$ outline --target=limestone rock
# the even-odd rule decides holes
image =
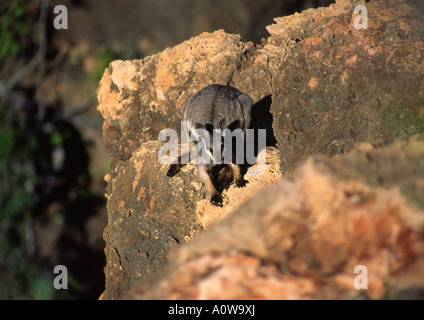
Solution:
[[[105,268],[106,284],[104,299],[117,298],[127,291],[144,275],[160,271],[166,261],[167,249],[198,233],[201,229],[194,214],[195,209],[194,202],[198,194],[196,183],[201,184],[190,176],[194,166],[189,166],[172,181],[172,187],[166,175],[166,168],[159,163],[157,153],[162,142],[150,141],[142,144],[128,161],[115,160],[106,178],[108,182],[107,198],[108,224],[104,231],[104,237],[106,244],[105,252],[107,257],[107,264]]]
[[[104,234],[107,260],[105,299],[119,298],[149,274],[160,272],[167,263],[170,248],[193,238],[220,220],[227,233],[221,240],[209,238],[210,245],[219,248],[219,254],[201,256],[202,268],[208,269],[211,264],[225,265],[232,271],[240,261],[249,275],[239,277],[256,281],[254,270],[262,270],[271,288],[280,286],[281,276],[293,290],[285,290],[286,297],[331,297],[326,293],[333,286],[350,297],[351,291],[343,291],[335,280],[328,286],[317,283],[313,277],[323,280],[331,271],[341,275],[340,281],[351,279],[353,263],[360,262],[378,263],[367,259],[369,251],[380,255],[379,246],[386,246],[386,239],[397,253],[402,245],[389,237],[404,239],[403,233],[395,236],[391,228],[405,230],[407,223],[398,211],[406,210],[416,218],[415,202],[422,206],[422,189],[404,193],[410,186],[411,181],[401,178],[406,165],[399,172],[396,166],[388,166],[383,179],[375,172],[386,162],[381,153],[373,153],[371,161],[367,152],[363,150],[356,156],[351,155],[338,162],[326,157],[324,162],[338,167],[326,174],[312,159],[298,171],[296,183],[287,178],[308,156],[320,154],[334,157],[349,152],[360,142],[381,145],[424,131],[424,83],[423,79],[424,5],[420,0],[373,1],[366,4],[368,11],[368,29],[355,29],[353,8],[363,1],[341,0],[330,6],[275,19],[276,23],[268,27],[270,37],[260,45],[242,42],[239,36],[227,34],[222,30],[197,36],[155,55],[140,60],[112,62],[105,72],[98,88],[98,108],[104,119],[104,143],[113,163],[107,175],[108,221]],[[252,112],[253,129],[267,128],[267,169],[265,175],[248,177],[249,183],[243,191],[230,186],[224,193],[225,208],[213,208],[204,198],[205,193],[194,165],[188,165],[171,180],[166,175],[166,165],[158,163],[158,133],[167,127],[179,131],[183,110],[190,95],[213,83],[233,86],[250,95],[255,103]],[[270,219],[289,203],[289,210],[284,211],[284,229],[279,218],[274,222],[262,222],[256,212],[244,222],[231,222],[235,213],[261,207],[261,212],[270,212]],[[384,271],[376,283],[385,284],[394,273],[391,252],[384,251]],[[349,223],[350,233],[342,234],[329,223],[334,218]],[[205,297],[198,294],[176,293],[170,289],[157,294],[163,297]],[[400,191],[371,188],[375,181],[393,185],[399,183]],[[256,197],[256,192],[277,180],[282,175],[286,179],[267,192]],[[356,232],[377,232],[382,227],[382,239],[371,236],[362,241]],[[357,212],[349,207],[358,201],[366,203],[368,211]],[[335,249],[340,260],[323,261],[320,255],[330,254]],[[298,203],[292,199],[302,199],[316,210],[313,215]],[[368,297],[379,298],[389,293],[383,290],[371,289]],[[194,273],[179,284],[195,280],[197,260],[191,260]],[[312,257],[302,254],[313,242],[317,245]],[[305,189],[309,185],[317,192],[313,199],[307,198]],[[242,203],[254,197],[255,205],[241,210]],[[367,159],[376,167],[356,164],[357,159]],[[281,241],[268,239],[268,234],[277,237],[278,232],[267,229],[279,229]],[[221,248],[234,246],[237,253],[233,256]],[[358,223],[363,220],[366,231],[354,231]],[[390,158],[396,164],[400,155],[388,152]],[[302,274],[302,282],[293,281],[292,274]],[[328,193],[319,192],[319,181],[326,186]],[[238,227],[245,233],[231,240]],[[351,241],[351,235],[359,239],[358,249]],[[261,291],[257,297],[270,297],[271,293]],[[364,193],[376,201],[372,207]],[[333,178],[337,180],[337,189],[331,189]],[[338,239],[351,244],[337,246]],[[343,215],[353,210],[353,218]],[[420,255],[411,248],[413,258]],[[420,238],[417,231],[408,231]],[[411,266],[402,262],[400,268]],[[306,178],[306,171],[314,178]],[[287,272],[281,275],[282,266]],[[340,193],[345,188],[348,194]]]
[[[272,91],[272,105],[271,110],[275,120],[273,126],[281,153],[283,170],[295,168],[301,160],[312,154],[319,153],[331,155],[348,152],[357,142],[372,141],[391,141],[395,138],[407,136],[424,130],[422,102],[424,94],[424,66],[422,54],[424,47],[424,3],[420,1],[374,1],[367,3],[368,29],[355,29],[353,8],[364,1],[338,1],[327,8],[310,9],[299,14],[275,19],[276,23],[267,28],[271,36],[261,51],[268,56]]]
[[[98,89],[99,110],[104,118],[104,140],[108,152],[115,157],[122,160],[127,160],[143,141],[152,140],[157,140],[159,132],[165,128],[180,130],[183,110],[190,95],[204,88],[207,84],[218,83],[229,83],[233,74],[238,67],[245,51],[252,47],[252,43],[242,44],[239,36],[226,34],[222,29],[212,34],[205,33],[166,50],[156,55],[137,61],[113,61],[105,72]]]
[[[128,161],[115,161],[106,178],[108,182],[108,209],[109,222],[104,231],[106,247],[107,264],[105,268],[106,288],[103,298],[108,299],[119,297],[147,275],[160,271],[166,263],[169,249],[194,237],[202,230],[211,224],[229,215],[245,200],[258,190],[275,181],[281,176],[278,150],[274,148],[267,148],[267,161],[266,172],[260,175],[252,175],[248,173],[245,177],[249,182],[245,188],[237,188],[233,185],[223,192],[225,202],[223,208],[213,206],[205,197],[206,193],[198,176],[196,166],[190,163],[171,179],[166,174],[169,167],[158,162],[158,150],[163,143],[156,141],[149,141],[142,144]]]
[[[360,151],[332,159],[327,156],[315,156],[309,159],[293,174],[254,196],[229,218],[214,225],[189,243],[174,251],[167,269],[155,279],[140,284],[126,297],[138,299],[300,299],[405,298],[422,299],[424,295],[424,206],[422,199],[424,188],[422,181],[424,174],[424,140],[421,138],[367,151]],[[355,278],[362,274],[366,267],[366,280],[367,289],[355,289]],[[375,170],[374,175],[381,178],[377,181],[370,180],[368,174],[370,166]],[[402,176],[393,177],[392,172],[403,172]]]

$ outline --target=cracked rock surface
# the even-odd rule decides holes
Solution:
[[[107,176],[108,224],[104,232],[107,259],[105,299],[120,298],[150,275],[159,275],[172,258],[170,273],[155,281],[163,287],[148,293],[142,283],[134,298],[213,298],[219,292],[228,292],[228,298],[288,298],[367,297],[397,297],[422,274],[423,234],[422,141],[397,142],[424,132],[424,5],[422,1],[372,1],[366,4],[368,11],[368,29],[355,29],[353,7],[364,2],[344,0],[330,6],[275,19],[276,23],[267,27],[270,36],[260,45],[242,42],[239,36],[226,33],[222,30],[197,36],[155,55],[140,60],[112,62],[105,71],[97,92],[100,111],[104,119],[103,129],[105,148],[113,160]],[[184,108],[190,95],[213,83],[228,84],[248,94],[255,103],[252,119],[254,128],[267,128],[267,169],[263,175],[245,177],[249,182],[244,190],[231,185],[224,192],[224,208],[213,207],[205,199],[205,192],[193,164],[186,165],[172,180],[166,176],[167,166],[159,163],[157,154],[162,142],[158,142],[158,133],[165,128],[179,130]],[[367,264],[375,277],[367,292],[351,290],[353,266],[362,263]],[[191,290],[189,286],[214,268],[218,268]],[[173,258],[168,253],[181,246]]]
[[[424,141],[422,137],[396,143],[377,149],[365,143],[353,152],[336,159],[321,155],[312,156],[292,174],[266,189],[257,193],[234,214],[227,219],[217,223],[188,244],[173,252],[169,266],[157,277],[136,287],[127,297],[137,299],[379,299],[422,299],[424,291],[424,188],[422,181],[424,174]],[[355,279],[360,272],[354,272],[357,266],[365,266],[367,274],[367,289],[355,288]],[[369,174],[370,166],[374,171],[373,176],[379,177],[380,181],[372,181]]]

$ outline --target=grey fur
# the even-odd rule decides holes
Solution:
[[[203,125],[212,124],[215,129],[225,129],[220,127],[220,123],[224,118],[227,124],[228,125],[239,119],[241,123],[240,127],[244,132],[250,126],[252,101],[250,97],[239,90],[233,87],[215,84],[206,87],[201,91],[192,95],[189,99],[184,114],[184,120],[189,121],[189,131],[194,134],[195,123],[199,123]]]

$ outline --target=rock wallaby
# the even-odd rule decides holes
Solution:
[[[184,112],[184,122],[190,134],[190,149],[195,141],[198,147],[200,143],[203,143],[203,157],[210,161],[200,161],[197,157],[197,165],[199,176],[206,187],[210,196],[211,203],[218,206],[222,206],[223,197],[217,190],[213,182],[213,168],[219,165],[222,167],[218,174],[218,182],[227,181],[233,177],[235,184],[239,187],[243,187],[245,183],[239,164],[241,164],[239,155],[239,140],[236,147],[231,141],[231,145],[227,144],[226,136],[229,136],[232,142],[234,139],[234,132],[238,132],[238,137],[242,136],[242,143],[245,144],[245,134],[250,124],[251,117],[252,101],[250,97],[233,87],[214,84],[206,87],[202,90],[192,95],[189,99]],[[174,176],[185,163],[181,163],[181,155],[177,164],[171,164],[167,173],[170,177]]]

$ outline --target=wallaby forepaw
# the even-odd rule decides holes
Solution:
[[[167,172],[167,176],[169,177],[173,177],[177,172],[178,174],[179,169],[179,166],[175,164],[171,164],[168,171]]]
[[[223,207],[223,198],[221,194],[216,194],[212,196],[210,202],[213,203],[211,204],[219,207]]]
[[[249,184],[249,181],[242,179],[240,180],[236,180],[235,183],[237,187],[241,188],[245,187],[248,182]]]

